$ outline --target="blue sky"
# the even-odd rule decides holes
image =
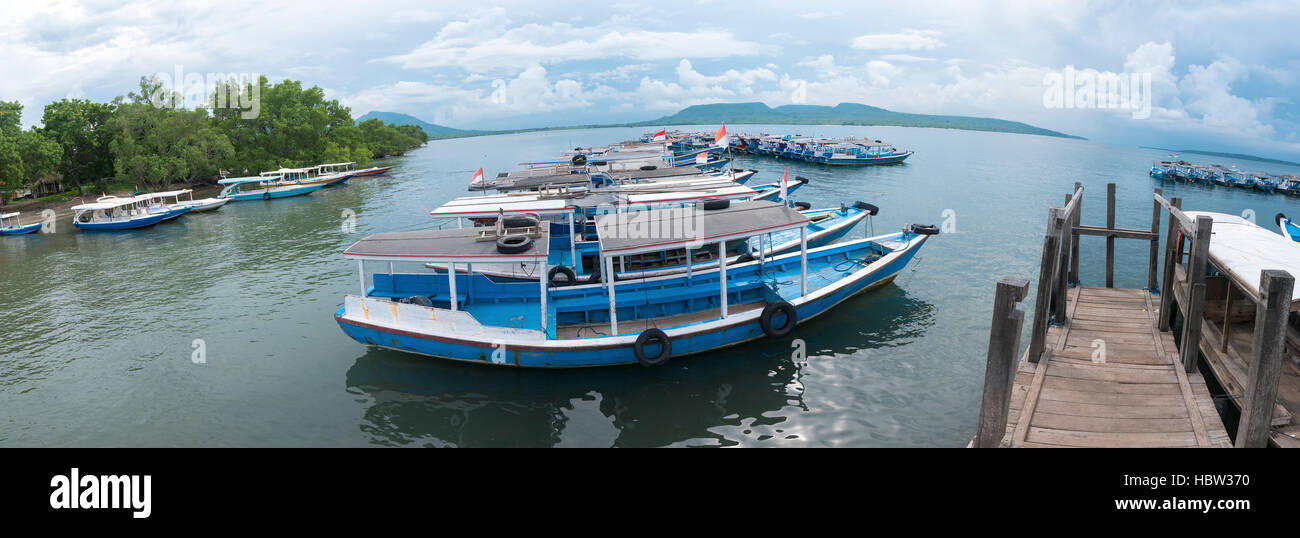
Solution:
[[[1300,158],[1300,49],[1296,35],[1300,14],[1294,2],[1053,2],[1049,1],[855,2],[728,1],[539,3],[535,2],[245,2],[226,0],[218,2],[36,2],[10,5],[0,25],[0,99],[22,101],[27,124],[38,122],[42,105],[65,96],[106,100],[134,89],[140,76],[183,69],[187,73],[255,73],[318,85],[360,115],[370,110],[402,111],[436,123],[465,128],[504,128],[631,121],[655,118],[697,103],[762,101],[770,105],[858,102],[906,112],[972,115],[1010,119],[1116,144],[1240,151],[1285,158]],[[1127,110],[1049,108],[1044,105],[1045,79],[1070,67],[1081,72],[1151,75],[1151,116],[1138,120]]]

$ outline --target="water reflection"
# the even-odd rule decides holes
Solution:
[[[807,344],[807,359],[795,360],[791,341],[760,340],[732,349],[674,361],[665,367],[648,369],[637,366],[555,371],[506,369],[444,361],[370,347],[346,373],[348,391],[369,398],[360,427],[376,444],[399,446],[620,446],[802,444],[811,441],[800,436],[799,415],[809,410],[802,378],[808,360],[870,360],[870,350],[901,345],[921,336],[933,323],[934,306],[911,297],[902,289],[892,285],[851,300],[853,308],[839,308],[801,327],[796,335]]]

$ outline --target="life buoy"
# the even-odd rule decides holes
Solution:
[[[636,340],[633,349],[638,361],[642,366],[649,367],[662,365],[668,361],[671,355],[671,342],[666,334],[661,329],[651,328],[641,333]],[[660,348],[658,353],[653,356],[647,356],[645,349],[648,345],[658,344]]]
[[[496,242],[498,252],[505,254],[514,254],[523,252],[532,248],[534,241],[526,235],[518,234],[513,234],[499,237]]]
[[[579,166],[587,164],[587,156],[579,154],[574,156],[571,160],[571,164],[575,166]]]
[[[779,338],[787,336],[792,332],[797,322],[797,313],[793,305],[783,300],[779,300],[765,306],[760,316],[760,326],[765,334],[770,337]],[[780,327],[773,326],[773,318],[778,312],[786,314],[786,323]]]
[[[799,201],[792,204],[801,211],[803,211],[811,209],[811,204],[807,202]]]
[[[705,210],[716,210],[729,208],[730,200],[726,199],[705,199],[702,204],[702,208]]]
[[[936,235],[940,233],[938,226],[934,225],[930,225],[910,224],[910,231],[919,235]]]
[[[865,211],[870,215],[877,215],[879,210],[878,207],[871,204],[860,201],[856,201],[854,205],[855,208],[861,209]]]
[[[576,274],[572,269],[566,266],[555,266],[548,271],[547,278],[548,283],[552,286],[557,286],[556,277],[559,273],[566,277],[562,284],[570,285],[576,283]]]

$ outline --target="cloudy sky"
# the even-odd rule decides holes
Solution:
[[[390,2],[385,0],[288,2],[164,2],[10,2],[0,25],[0,99],[21,101],[26,107],[25,124],[38,123],[43,104],[66,96],[106,100],[134,89],[140,76],[158,73],[253,73],[320,86],[359,115],[371,110],[402,111],[432,122],[462,128],[502,128],[632,121],[656,118],[692,104],[761,101],[769,105],[863,103],[906,112],[974,115],[1016,120],[1109,143],[1238,151],[1300,159],[1300,41],[1300,10],[1292,0],[1269,2],[1053,2],[1049,1],[847,2],[734,1],[648,2]],[[1047,81],[1071,67],[1081,73],[1150,74],[1152,107],[1148,117],[1136,119],[1132,110],[1046,107]]]

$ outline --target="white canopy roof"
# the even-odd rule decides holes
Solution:
[[[1300,279],[1300,245],[1272,231],[1267,230],[1239,216],[1221,213],[1197,211],[1185,211],[1186,215],[1194,221],[1199,216],[1209,216],[1214,220],[1209,250],[1210,262],[1232,278],[1236,283],[1258,299],[1261,270],[1278,269],[1287,271],[1294,277]],[[1300,301],[1300,284],[1293,289],[1292,302]]]
[[[81,204],[72,206],[70,209],[74,211],[91,210],[106,210],[124,206],[132,205],[150,200],[151,195],[142,195],[138,196],[123,198],[113,198],[91,203]]]
[[[6,219],[19,216],[21,214],[18,212],[14,212],[12,213],[8,213],[0,214],[0,219]]]

